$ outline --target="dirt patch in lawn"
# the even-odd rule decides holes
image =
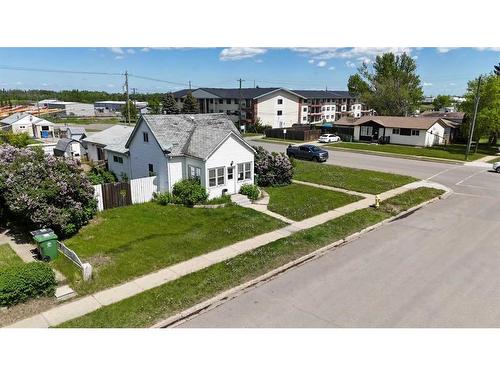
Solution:
[[[0,309],[0,327],[6,326],[14,323],[17,321],[25,319],[40,313],[49,309],[53,307],[58,303],[55,297],[42,297],[40,298],[34,299],[24,303],[19,304],[6,308]]]

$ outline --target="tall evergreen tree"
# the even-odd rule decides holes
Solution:
[[[156,98],[151,98],[148,103],[148,107],[149,113],[154,114],[161,114],[161,105],[160,100],[159,100]]]
[[[376,57],[371,70],[365,62],[359,69],[359,73],[352,75],[349,79],[349,90],[359,95],[360,100],[373,109],[380,115],[399,116],[411,115],[418,108],[423,97],[423,92],[419,75],[416,72],[416,63],[414,59],[405,53],[401,55],[396,55],[392,53],[386,53]]]
[[[192,114],[199,113],[199,108],[197,99],[192,95],[191,91],[189,91],[185,98],[181,112],[187,114]]]
[[[162,112],[165,114],[177,114],[180,112],[173,94],[172,93],[168,93],[162,100]]]

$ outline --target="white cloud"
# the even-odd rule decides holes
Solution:
[[[261,63],[264,61],[261,59],[260,59],[253,60],[257,63]]]
[[[135,54],[135,50],[131,48],[129,48],[125,51],[129,54]]]
[[[438,47],[436,48],[437,52],[442,53],[446,53],[454,49],[456,49],[456,47]]]
[[[117,54],[121,55],[125,53],[122,48],[118,47],[114,47],[110,48],[111,52]]]
[[[476,49],[480,51],[487,51],[500,52],[500,47],[477,47]]]
[[[448,84],[451,86],[456,86],[456,83],[452,83],[454,82]]]
[[[391,52],[397,55],[404,53],[411,54],[412,49],[407,47],[355,47],[353,48],[292,48],[293,51],[298,52],[306,56],[315,58],[316,59],[326,60],[334,58],[356,59],[360,57],[373,57],[384,53]]]
[[[143,52],[149,52],[150,50],[150,48],[146,47],[145,47],[140,50]]]
[[[353,61],[348,60],[346,63],[346,66],[350,68],[354,68],[356,67],[355,63],[351,62]]]
[[[232,61],[245,59],[250,58],[266,53],[267,49],[263,48],[245,47],[232,47],[230,48],[226,48],[221,51],[219,57],[220,61]]]
[[[363,57],[359,57],[358,56],[357,61],[359,61],[368,65],[368,64],[372,63],[372,60],[369,58],[365,56],[361,56]]]
[[[18,81],[14,84],[18,85],[22,85],[22,82]]]
[[[331,66],[327,69],[330,70],[335,70],[335,67],[333,66]]]
[[[323,61],[319,61],[317,65],[319,67],[325,67],[327,63],[326,61],[322,60]]]
[[[433,83],[429,82],[423,82],[423,86],[425,87],[429,86],[433,86]]]
[[[47,83],[42,83],[41,85],[45,87],[49,86],[49,84]]]
[[[309,60],[308,61],[309,64],[314,64],[315,62],[315,60],[313,59],[311,59]]]
[[[122,55],[118,55],[114,57],[116,58],[114,59],[119,60],[124,59],[124,56]]]

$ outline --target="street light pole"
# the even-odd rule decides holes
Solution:
[[[469,156],[472,140],[472,139],[474,132],[476,120],[479,101],[480,95],[480,87],[482,78],[481,74],[478,79],[478,82],[476,96],[475,100],[474,113],[470,131],[469,132],[469,137],[467,146],[466,151],[465,160],[467,161]]]

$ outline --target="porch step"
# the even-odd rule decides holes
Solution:
[[[247,196],[240,194],[235,194],[231,195],[231,201],[236,204],[242,206],[247,206],[253,203],[248,199],[248,197]]]

